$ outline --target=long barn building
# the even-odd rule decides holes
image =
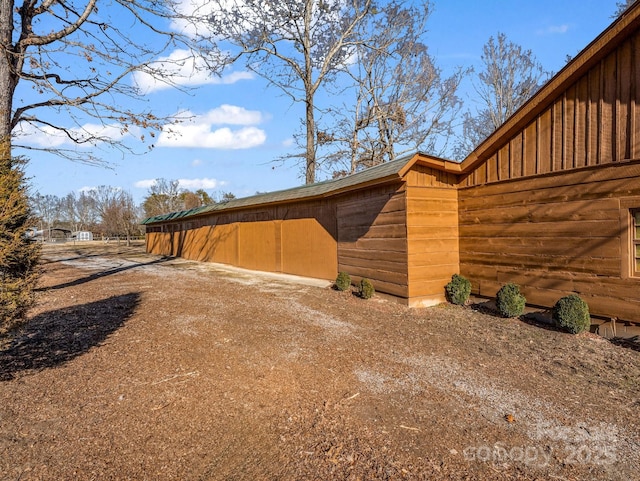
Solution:
[[[359,172],[348,177],[146,219],[147,252],[229,264],[241,267],[334,280],[340,270],[355,278],[369,277],[377,290],[397,297],[416,307],[444,301],[444,287],[455,272],[470,278],[476,295],[493,297],[501,286],[509,282],[518,283],[531,305],[550,306],[567,293],[576,292],[588,302],[592,314],[640,322],[640,3],[633,6],[597,38],[461,163],[440,159],[420,153]]]

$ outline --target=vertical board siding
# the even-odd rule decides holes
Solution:
[[[587,150],[588,152],[587,139],[588,119],[587,115],[588,93],[588,76],[584,76],[577,83],[575,94],[574,132],[574,160],[573,164],[574,168],[579,168],[587,165]]]
[[[552,158],[552,128],[551,117],[552,113],[551,109],[547,109],[538,119],[538,135],[537,139],[538,143],[538,166],[537,173],[544,174],[553,171]],[[509,178],[506,176],[501,179],[505,180]]]
[[[624,277],[625,229],[621,222],[621,199],[637,198],[640,207],[640,163],[634,162],[574,171],[459,190],[460,271],[471,279],[476,294],[493,297],[501,286],[509,282],[520,284],[529,303],[550,306],[569,292],[578,292],[588,303],[593,314],[640,321],[640,279]]]
[[[629,136],[629,140],[631,153],[631,158],[640,158],[640,135],[635,134],[640,127],[640,110],[639,106],[640,100],[640,36],[636,36],[631,42],[632,58],[631,70],[630,73],[632,86],[630,92]]]
[[[638,66],[640,59],[640,33],[636,32],[600,61],[563,92],[559,92],[554,101],[548,107],[522,127],[520,131],[490,152],[464,179],[463,186],[483,185],[505,180],[532,176],[552,171],[563,171],[589,166],[640,158],[640,108],[637,107],[640,93],[637,87],[640,77]]]
[[[564,94],[564,120],[563,124],[564,149],[563,170],[569,170],[575,168],[576,148],[576,117],[577,113],[576,106],[576,90],[575,86],[571,86]]]

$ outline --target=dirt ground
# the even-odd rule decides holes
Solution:
[[[446,306],[412,310],[380,297],[367,301],[331,289],[223,269],[213,265],[145,255],[142,248],[97,244],[46,247],[43,280],[29,326],[0,353],[0,480],[416,480],[640,480],[640,351],[588,334],[572,336],[529,321],[499,318],[478,308]]]

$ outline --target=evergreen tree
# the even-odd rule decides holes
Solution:
[[[30,226],[31,214],[28,202],[27,188],[21,161],[12,160],[1,162],[0,169],[0,337],[4,336],[12,329],[18,326],[24,321],[27,309],[33,304],[33,291],[38,279],[38,261],[40,250],[38,243],[29,240],[26,235],[27,230]]]

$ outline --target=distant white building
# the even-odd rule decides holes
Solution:
[[[94,241],[92,232],[86,231],[77,231],[74,236],[76,241]]]

